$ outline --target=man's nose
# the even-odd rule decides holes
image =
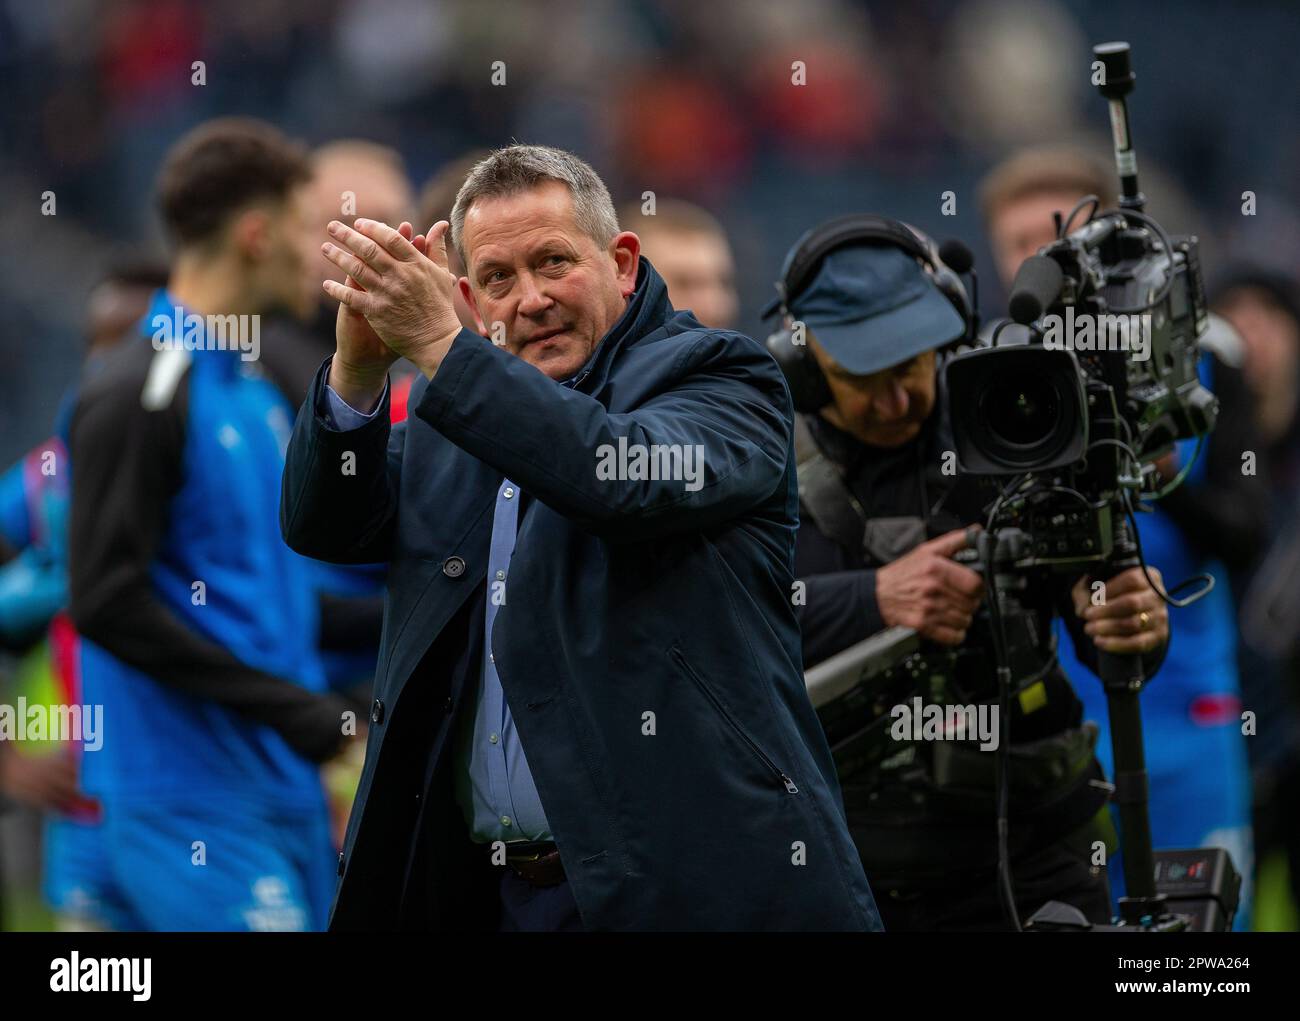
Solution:
[[[553,302],[538,285],[538,283],[531,274],[523,274],[520,278],[521,295],[518,310],[521,315],[535,317],[543,313],[550,308]]]
[[[906,390],[897,380],[892,380],[879,390],[875,400],[876,410],[879,418],[885,421],[893,421],[905,416],[910,406],[910,400]]]

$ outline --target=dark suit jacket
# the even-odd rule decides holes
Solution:
[[[285,539],[299,553],[336,562],[390,561],[390,585],[366,761],[343,852],[332,928],[491,926],[496,920],[489,847],[471,845],[452,795],[454,736],[460,715],[474,709],[462,692],[480,668],[486,567],[495,496],[504,475],[528,497],[492,642],[496,665],[584,923],[590,929],[872,929],[879,918],[846,826],[829,749],[803,687],[798,630],[791,602],[793,541],[797,520],[790,400],[778,367],[762,347],[744,335],[703,328],[689,313],[672,311],[660,276],[644,260],[630,305],[569,388],[469,331],[461,332],[432,381],[412,392],[408,421],[390,429],[386,410],[355,432],[334,432],[318,412],[325,367],[297,420],[285,472],[281,518]],[[597,477],[601,446],[622,440],[630,444],[703,445],[705,474],[693,492],[680,480]],[[341,470],[348,452],[355,454],[355,475]]]

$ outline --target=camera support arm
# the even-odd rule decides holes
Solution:
[[[1123,924],[1142,929],[1171,923],[1164,895],[1156,892],[1155,863],[1148,808],[1149,797],[1139,697],[1147,679],[1141,654],[1111,654],[1098,649],[1098,671],[1107,699],[1114,767],[1115,800],[1119,810],[1127,895],[1119,901]],[[1018,605],[1017,576],[1028,550],[1026,533],[1015,527],[998,527],[991,522],[977,539],[989,592],[995,635],[995,650],[1001,681],[1008,682],[1006,638],[998,621]],[[1112,547],[1107,558],[1090,568],[1094,576],[1104,581],[1140,564],[1139,551],[1126,516],[1118,513],[1111,518]]]
[[[1140,654],[1109,654],[1098,649],[1098,671],[1107,698],[1114,771],[1115,799],[1119,808],[1127,896],[1120,900],[1121,916],[1126,924],[1137,925],[1166,913],[1165,898],[1156,891],[1155,864],[1148,809],[1149,791],[1144,752],[1139,695],[1146,681]],[[1104,580],[1140,563],[1127,519],[1117,515],[1114,527],[1114,544]]]

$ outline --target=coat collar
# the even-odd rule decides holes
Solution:
[[[666,285],[649,260],[642,256],[639,260],[637,284],[623,313],[599,343],[583,367],[569,383],[573,388],[588,392],[598,388],[608,377],[618,353],[664,325],[673,310],[669,302]]]

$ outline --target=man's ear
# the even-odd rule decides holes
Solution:
[[[457,283],[461,296],[472,315],[475,323],[477,332],[486,337],[490,334],[482,317],[468,278],[463,276],[457,279]]]
[[[639,237],[633,232],[625,231],[616,235],[610,242],[609,249],[614,260],[621,293],[625,299],[635,291],[639,266],[641,243]]]
[[[247,209],[238,215],[230,227],[230,237],[235,250],[240,257],[255,262],[259,262],[265,259],[271,246],[272,221],[267,209],[256,207]]]

